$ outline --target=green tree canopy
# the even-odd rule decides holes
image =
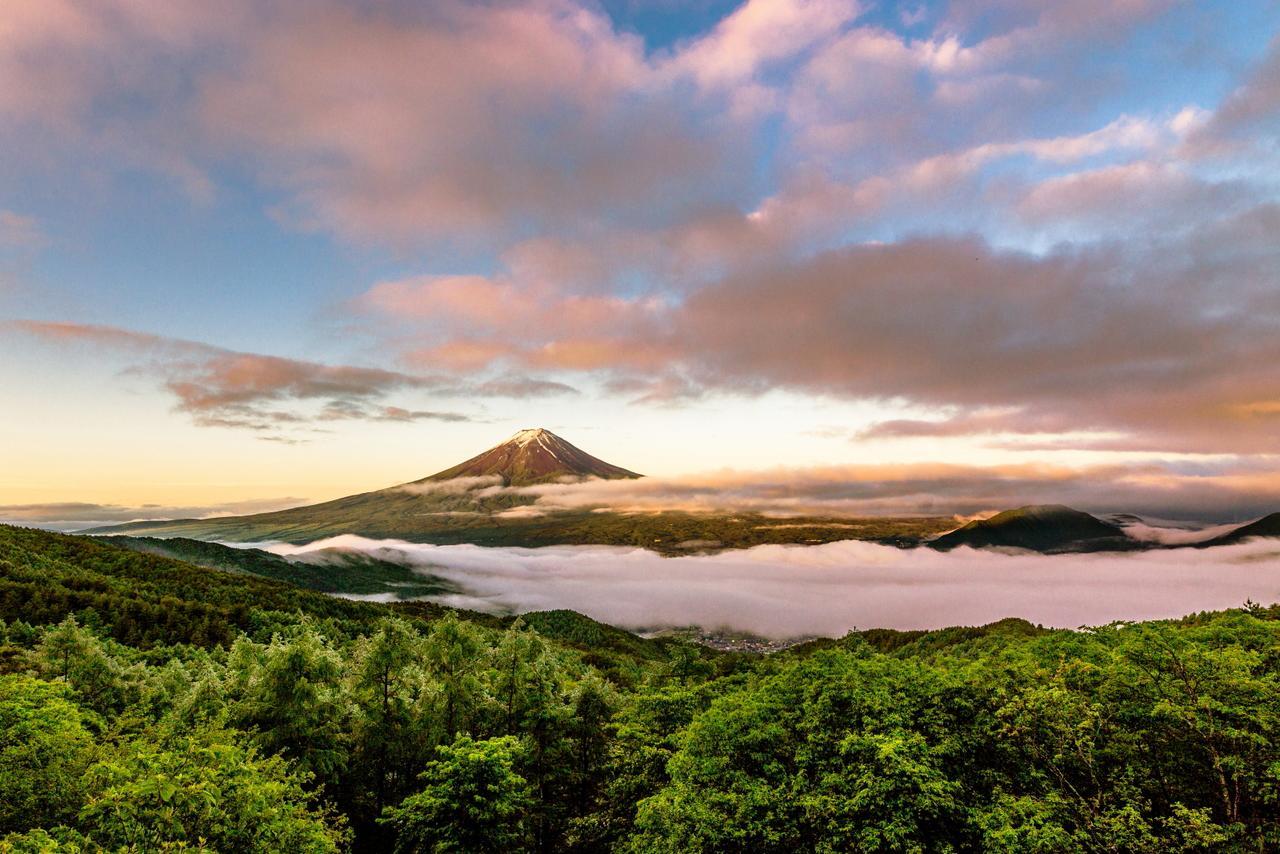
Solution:
[[[452,745],[441,747],[438,759],[429,763],[422,776],[424,789],[385,811],[383,821],[395,826],[398,834],[397,851],[469,854],[523,850],[530,837],[524,816],[531,805],[530,785],[516,770],[523,759],[524,748],[516,737],[506,736],[477,741],[462,735]]]
[[[0,834],[45,825],[52,826],[74,818],[85,795],[83,774],[96,755],[94,735],[89,725],[92,717],[71,700],[67,687],[19,675],[0,676]]]

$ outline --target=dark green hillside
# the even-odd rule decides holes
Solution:
[[[203,645],[228,644],[238,633],[254,629],[256,616],[266,612],[303,612],[317,617],[361,624],[376,621],[381,612],[373,606],[333,598],[278,581],[210,570],[161,556],[133,552],[93,538],[54,534],[35,530],[0,526],[0,619],[38,623],[57,622],[68,615],[90,611],[107,634],[124,643],[141,646],[180,643]]]
[[[933,548],[945,551],[964,546],[975,548],[1003,547],[1023,549],[1045,553],[1108,550],[1130,550],[1143,547],[1126,536],[1121,528],[1080,511],[1060,505],[1036,505],[1006,511],[984,520],[972,521],[959,529],[943,535],[927,544]]]
[[[443,580],[418,573],[409,567],[362,554],[334,549],[311,553],[306,560],[286,558],[260,549],[239,548],[185,538],[160,538],[113,536],[99,538],[104,542],[137,552],[165,556],[203,567],[264,577],[325,593],[361,594],[392,593],[405,598],[452,592],[454,588]]]
[[[647,640],[625,630],[599,622],[575,611],[561,609],[549,611],[525,613],[519,618],[523,623],[545,637],[551,638],[581,651],[591,660],[599,662],[599,654],[623,654],[639,660],[654,660],[667,658],[671,649],[679,645],[663,640]]]
[[[260,554],[230,555],[201,543],[175,546],[229,567],[211,569],[89,538],[0,526],[0,851],[160,850],[301,851],[383,850],[393,831],[375,822],[381,812],[416,790],[419,772],[466,732],[481,738],[511,737],[518,743],[521,772],[557,793],[520,825],[548,835],[574,816],[566,800],[590,782],[580,764],[605,742],[602,728],[615,704],[618,688],[664,672],[677,645],[647,641],[568,612],[533,616],[529,624],[411,603],[393,606],[350,602],[249,574],[245,568],[280,569]],[[534,731],[548,755],[538,758],[515,737]],[[716,655],[708,650],[685,648],[694,660]]]
[[[936,630],[913,630],[873,629],[852,631],[842,639],[823,638],[790,647],[781,654],[792,657],[802,657],[822,650],[848,646],[851,642],[864,643],[879,652],[902,657],[913,657],[931,654],[966,644],[987,644],[1002,645],[1052,631],[1018,618],[1007,618],[984,626],[959,626]]]

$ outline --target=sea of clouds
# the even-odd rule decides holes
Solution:
[[[1019,617],[1048,626],[1073,628],[1117,621],[1176,617],[1198,611],[1280,601],[1280,540],[1262,540],[1211,549],[1180,548],[1131,553],[1052,556],[959,549],[943,554],[924,548],[905,550],[855,540],[812,546],[769,546],[668,558],[642,549],[596,546],[496,548],[467,545],[437,546],[343,535],[301,546],[274,544],[269,549],[288,556],[336,547],[404,563],[453,583],[462,593],[427,598],[445,605],[497,613],[512,613],[567,608],[633,631],[696,625],[708,630],[733,629],[778,639],[806,636],[839,636],[854,628],[923,629],[988,623],[1006,617]]]

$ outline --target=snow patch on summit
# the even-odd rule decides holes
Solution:
[[[424,479],[430,481],[444,481],[477,476],[501,476],[504,485],[522,486],[542,482],[555,482],[564,477],[635,478],[637,474],[595,458],[545,428],[528,428],[517,432],[504,442],[465,462]]]
[[[502,445],[514,445],[519,448],[525,448],[534,443],[558,462],[565,462],[559,453],[558,444],[561,440],[553,434],[543,428],[527,428],[519,431]]]
[[[533,442],[537,441],[545,447],[545,438],[548,432],[541,428],[530,428],[517,431],[505,444],[514,444],[520,447],[524,447]]]

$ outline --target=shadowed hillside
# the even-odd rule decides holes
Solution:
[[[988,519],[974,521],[929,543],[932,548],[945,551],[964,546],[975,548],[1005,547],[1022,549],[1045,553],[1135,549],[1143,547],[1126,536],[1120,527],[1100,520],[1089,514],[1061,505],[1034,505],[1003,512]]]
[[[1207,547],[1212,546],[1235,544],[1253,538],[1280,538],[1280,512],[1277,512],[1245,525],[1235,530],[1202,544]]]
[[[255,548],[240,548],[180,537],[164,538],[113,536],[100,538],[104,542],[137,552],[173,558],[198,566],[273,579],[324,593],[360,594],[392,593],[403,598],[454,592],[454,587],[447,582],[395,562],[377,559],[366,554],[336,549],[327,549],[309,553],[304,558],[286,557]]]

